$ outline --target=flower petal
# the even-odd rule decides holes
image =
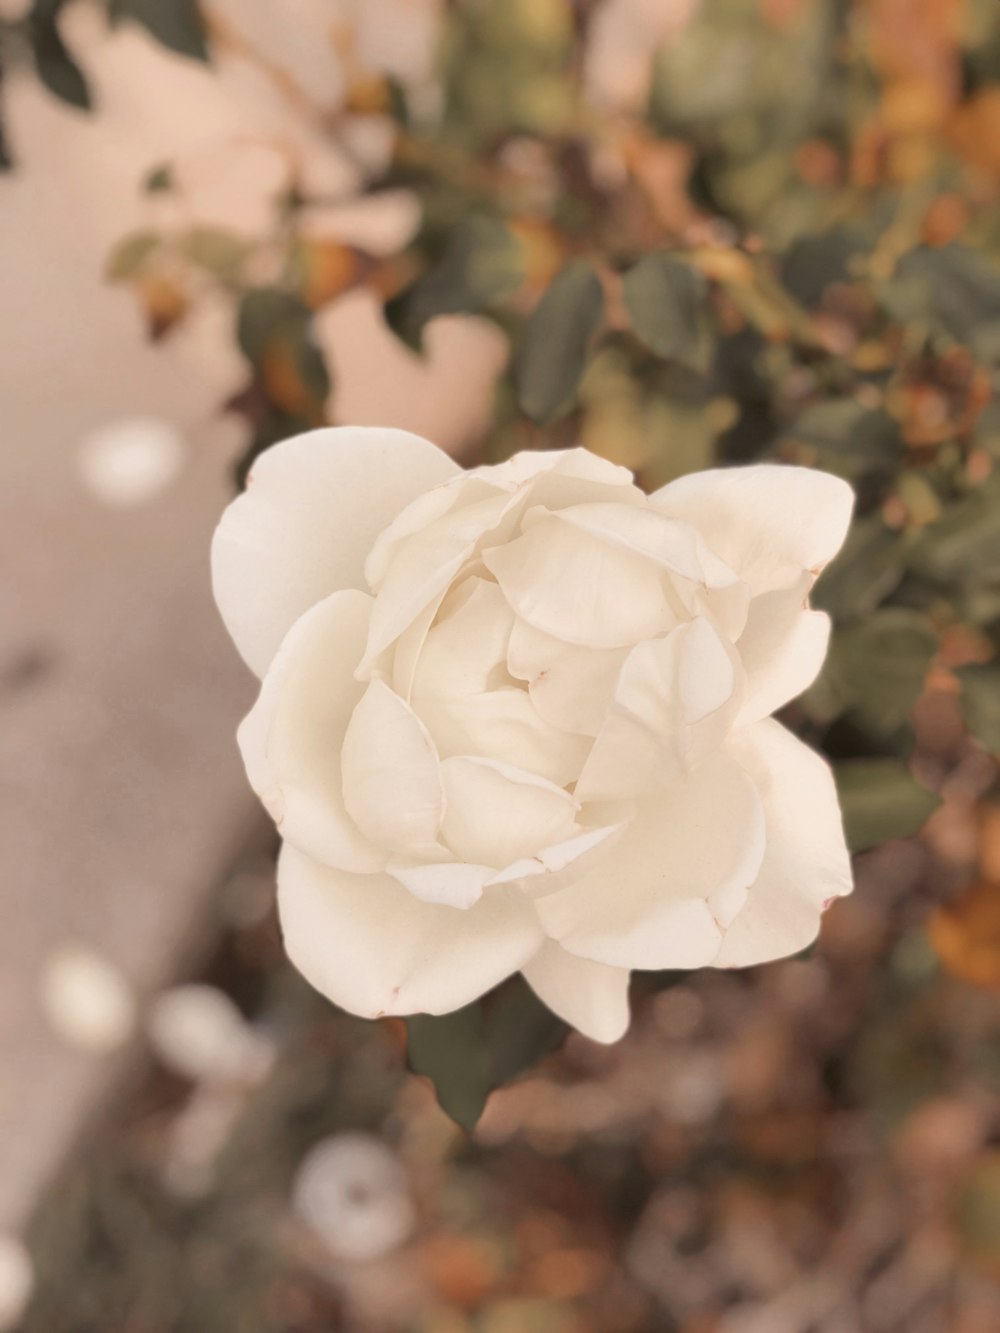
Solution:
[[[481,578],[469,577],[450,591],[440,607],[438,622],[429,630],[413,674],[412,693],[425,697],[430,694],[445,696],[474,695],[511,682],[505,667],[508,642],[515,618],[498,586]]]
[[[672,627],[677,619],[668,600],[667,580],[663,572],[646,559],[620,549],[563,520],[562,514],[551,514],[532,523],[522,535],[503,545],[489,547],[482,552],[483,562],[494,575],[513,610],[530,625],[566,642],[599,648],[628,646]]]
[[[432,740],[414,711],[381,680],[373,680],[355,708],[346,731],[341,755],[344,801],[347,810],[363,833],[378,845],[397,848],[420,847],[435,842],[442,820],[444,802],[439,760]]]
[[[853,493],[847,482],[822,471],[786,465],[762,464],[694,472],[665,486],[651,496],[651,504],[664,515],[688,521],[697,528],[713,551],[758,592],[789,585],[806,569],[816,573],[837,553],[846,535],[853,504]]]
[[[472,478],[472,473],[460,472],[433,489],[419,495],[401,510],[376,539],[365,561],[365,577],[372,590],[378,591],[392,562],[408,539],[440,519],[481,500],[494,498],[492,488]]]
[[[630,470],[603,458],[581,447],[559,450],[526,450],[518,452],[502,463],[482,466],[471,470],[468,475],[511,490],[549,475],[557,476],[563,481],[570,479],[621,489],[623,494],[632,489],[643,495],[634,484],[634,476]]]
[[[747,693],[737,721],[742,725],[768,716],[808,688],[817,677],[825,659],[830,635],[830,619],[825,613],[808,609],[808,592],[814,580],[812,574],[806,572],[792,587],[764,593],[752,600],[746,626],[736,645],[747,677]]]
[[[247,490],[229,505],[219,523],[212,544],[212,584],[221,615],[243,658],[259,676],[265,672],[285,633],[304,611],[334,591],[347,588],[364,589],[363,565],[374,539],[407,502],[461,470],[444,452],[420,437],[403,431],[366,427],[343,427],[314,431],[273,446],[258,457],[248,477]]]
[[[482,897],[484,887],[491,880],[495,873],[492,867],[465,862],[444,860],[446,849],[442,849],[442,860],[419,859],[402,855],[392,858],[386,867],[389,874],[417,898],[427,903],[440,904],[464,910],[469,908]]]
[[[559,510],[558,517],[618,548],[650,560],[669,574],[673,605],[682,617],[709,613],[730,637],[736,638],[745,623],[750,592],[743,580],[711,550],[694,527],[688,523],[667,517],[651,508],[648,499],[644,507],[628,507],[612,503],[586,503]],[[525,517],[525,529],[540,518],[541,510],[529,510]]]
[[[578,831],[575,821],[577,803],[565,790],[534,774],[483,758],[457,757],[446,759],[441,765],[447,807],[440,832],[445,843],[460,860],[501,869],[513,862],[567,839]]]
[[[831,771],[822,758],[770,718],[733,734],[728,746],[753,778],[762,797],[766,827],[766,853],[743,907],[727,930],[715,964],[722,966],[747,966],[782,957],[805,948],[817,935],[823,910],[829,899],[849,893],[853,887],[849,852],[845,843],[838,801]]]
[[[734,651],[705,617],[681,625],[664,638],[642,642],[631,651],[619,673],[610,709],[574,789],[579,800],[586,801],[644,796],[679,778],[683,770],[718,747],[732,723],[738,706],[739,664]]]
[[[577,777],[587,744],[579,737],[565,735],[541,719],[526,692],[513,686],[505,661],[513,615],[497,584],[472,576],[450,591],[442,604],[439,619],[429,632],[412,676],[411,702],[427,726],[443,758],[474,753],[541,775],[561,786]],[[401,649],[409,638],[409,631],[400,640]]]
[[[486,537],[504,539],[504,521],[521,501],[502,492],[449,512],[405,540],[388,565],[377,594],[366,653],[358,671],[360,677],[369,672],[373,661],[418,618],[430,602],[441,596],[466,564],[470,563]]]
[[[284,838],[322,863],[360,873],[382,869],[386,856],[363,836],[344,806],[338,762],[349,720],[362,691],[353,678],[353,668],[365,646],[372,599],[362,592],[345,589],[330,596],[308,610],[288,631],[264,679],[258,700],[239,728],[238,739],[250,783],[274,818]]]
[[[490,884],[516,884],[523,893],[536,897],[554,892],[576,878],[587,865],[595,864],[607,854],[627,826],[629,816],[616,823],[589,826],[575,833],[569,838],[538,850],[529,857],[513,862],[491,877]]]
[[[516,619],[511,630],[507,656],[508,671],[514,678],[527,682],[532,703],[545,721],[561,730],[584,735],[597,736],[611,702],[617,676],[628,653],[628,648],[594,649],[566,643],[530,626],[524,620]]]
[[[467,1004],[520,968],[540,947],[541,933],[532,908],[511,891],[496,890],[465,911],[421,902],[389,876],[360,876],[325,868],[286,844],[281,853],[278,869],[278,908],[286,949],[292,961],[313,986],[346,1011],[368,1018],[417,1012],[446,1013]]]
[[[717,954],[722,935],[715,915],[725,912],[724,925],[756,877],[764,851],[764,816],[760,798],[746,772],[728,755],[714,755],[648,805],[615,847],[612,865],[600,864],[568,887],[534,901],[547,934],[575,954],[615,966],[634,968],[698,967],[709,963]]]
[[[522,973],[537,996],[551,1010],[587,1037],[606,1044],[618,1041],[628,1028],[630,1018],[628,1000],[629,974],[627,969],[609,966],[577,957],[550,940],[546,942],[535,956],[522,967]]]
[[[490,690],[476,695],[446,697],[428,691],[414,692],[413,702],[443,758],[471,754],[480,755],[534,773],[560,786],[573,782],[578,775],[590,745],[589,739],[559,730],[542,719],[525,690],[511,688]]]

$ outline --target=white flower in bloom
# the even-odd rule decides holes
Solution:
[[[808,608],[809,588],[843,541],[853,501],[847,484],[819,471],[772,465],[694,473],[647,497],[628,472],[581,449],[518,455],[502,465],[464,471],[429,442],[397,430],[344,428],[309,433],[266,451],[221,521],[213,545],[214,590],[228,629],[263,687],[238,736],[251,783],[280,827],[279,908],[288,953],[310,982],[345,1009],[364,1016],[453,1011],[520,969],[543,1002],[583,1032],[605,1042],[626,1029],[629,970],[750,965],[798,951],[815,938],[824,904],[852,887],[833,779],[825,762],[768,716],[812,683],[825,656],[829,618]]]

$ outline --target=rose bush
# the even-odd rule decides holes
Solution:
[[[765,464],[691,474],[647,497],[626,470],[582,450],[519,454],[505,463],[466,471],[425,440],[393,429],[343,428],[314,431],[265,451],[219,525],[213,545],[213,583],[220,610],[240,652],[262,681],[259,698],[238,733],[250,781],[282,832],[278,907],[289,956],[311,983],[344,1009],[363,1015],[451,1012],[519,970],[546,1005],[593,1039],[615,1041],[627,1027],[629,970],[749,965],[793,953],[814,939],[825,904],[852,887],[834,784],[827,764],[769,716],[813,681],[827,651],[828,617],[809,608],[809,588],[843,541],[853,503],[849,486],[826,473]]]

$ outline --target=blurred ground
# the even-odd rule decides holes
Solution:
[[[271,1333],[627,1333],[990,1333],[1000,1321],[996,1260],[1000,1161],[995,1144],[1000,1045],[994,999],[941,972],[920,921],[961,865],[925,846],[894,844],[860,861],[858,894],[832,909],[821,943],[809,956],[740,975],[704,972],[656,991],[636,986],[634,1026],[622,1044],[604,1049],[575,1036],[519,1085],[495,1094],[472,1142],[444,1117],[425,1083],[404,1074],[402,1026],[373,1027],[333,1013],[285,965],[268,903],[266,868],[250,864],[217,898],[218,917],[235,921],[203,977],[235,997],[273,1053],[271,1072],[244,1077],[181,1077],[168,1047],[142,1069],[62,1180],[33,1233],[41,1291],[24,1331],[224,1329]],[[937,821],[935,840],[961,842],[970,830],[958,803]],[[307,1155],[314,1144],[340,1143],[337,1165],[324,1173]],[[925,704],[940,737],[941,703]]]

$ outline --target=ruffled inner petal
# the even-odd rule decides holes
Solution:
[[[363,834],[378,845],[393,848],[418,847],[433,843],[437,838],[444,810],[444,797],[438,755],[426,728],[413,710],[381,680],[372,681],[352,714],[344,739],[341,757],[344,804]]]
[[[444,592],[466,564],[472,559],[487,536],[504,541],[508,534],[503,522],[520,503],[519,496],[493,492],[488,498],[454,509],[407,538],[387,565],[374,606],[367,649],[358,671],[362,679],[379,655],[402,634],[427,606]]]
[[[441,764],[447,806],[441,830],[443,841],[459,859],[491,866],[498,870],[545,847],[569,838],[576,830],[577,802],[562,788],[530,772],[491,760],[463,756],[447,759]]]
[[[497,580],[510,606],[528,625],[569,643],[599,648],[619,648],[662,633],[678,622],[665,573],[648,560],[615,546],[564,520],[565,511],[540,517],[519,536],[503,545],[489,546],[482,551],[483,562]]]
[[[482,755],[536,774],[560,786],[566,786],[576,779],[592,742],[588,738],[561,731],[542,720],[525,690],[512,688],[488,691],[477,695],[447,697],[414,691],[413,702],[433,738],[442,757],[473,754]]]
[[[526,683],[532,702],[543,719],[561,730],[588,736],[597,736],[609,708],[618,674],[628,654],[628,648],[593,649],[567,643],[546,634],[518,618],[513,625],[508,646],[507,665],[511,676]]]
[[[683,771],[718,747],[731,725],[738,706],[739,663],[733,650],[707,619],[700,618],[679,627],[663,638],[639,643],[628,656],[617,679],[613,701],[575,788],[578,799],[585,801],[643,796],[677,780]]]

